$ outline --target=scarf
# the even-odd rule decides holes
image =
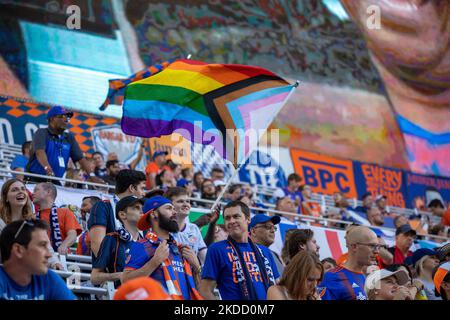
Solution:
[[[258,300],[256,292],[253,285],[253,282],[246,266],[244,269],[242,266],[247,264],[246,263],[236,241],[229,236],[227,240],[231,247],[232,251],[232,255],[233,261],[236,267],[236,272],[237,280],[239,283],[243,300]],[[248,241],[251,247],[253,252],[255,253],[256,261],[266,292],[271,285],[275,284],[275,281],[272,268],[271,268],[269,260],[266,258],[259,247],[253,243],[249,237]]]
[[[169,295],[175,300],[184,300],[179,282],[176,276],[176,272],[173,267],[170,259],[168,257],[161,265],[165,281]],[[184,272],[186,276],[188,288],[190,295],[190,300],[203,300],[203,298],[196,289],[194,280],[189,262],[180,255],[183,262],[184,268]],[[161,241],[155,233],[150,229],[145,236],[146,240],[155,245],[159,245]],[[171,237],[168,242],[172,242],[180,251],[182,249],[173,238]],[[178,276],[184,276],[179,274],[178,274]]]
[[[54,204],[51,209],[49,218],[50,230],[50,236],[51,244],[55,252],[57,252],[58,248],[62,243],[62,239],[57,212],[57,208]],[[40,211],[39,209],[36,215],[36,218],[40,220]]]
[[[115,225],[116,231],[121,239],[126,242],[128,242],[132,241],[132,236],[124,227],[120,221],[120,220],[117,219],[115,211],[115,207],[117,203],[120,199],[115,195],[114,194],[113,201],[114,205],[111,205],[113,213],[113,216],[115,221]]]

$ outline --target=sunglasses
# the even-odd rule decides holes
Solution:
[[[33,220],[24,220],[20,227],[16,233],[14,237],[14,239],[15,241],[20,234],[22,230],[25,226],[26,225],[31,226],[29,227],[33,227],[35,224]]]

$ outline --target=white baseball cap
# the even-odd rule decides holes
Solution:
[[[216,186],[215,187],[221,186],[225,186],[227,184],[222,180],[216,180],[212,183]]]
[[[399,285],[404,285],[409,282],[409,277],[408,273],[404,270],[400,269],[394,272],[392,272],[386,269],[382,269],[380,270],[376,270],[369,274],[366,278],[365,282],[364,289],[368,296],[369,291],[374,289],[379,288],[379,282],[383,279],[393,276],[396,278]]]

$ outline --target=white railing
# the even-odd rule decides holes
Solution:
[[[113,189],[116,187],[115,186],[90,182],[71,179],[62,178],[51,176],[44,175],[18,171],[3,169],[0,168],[0,177],[7,178],[11,178],[10,176],[6,175],[5,174],[5,173],[12,174],[21,175],[40,178],[44,179],[57,181],[64,182],[68,182],[73,183],[90,186],[103,188],[108,189]]]
[[[317,217],[282,211],[257,207],[250,207],[251,210],[265,212],[269,214],[277,214],[285,216],[290,216],[294,218],[293,220],[300,223],[302,222],[306,223],[315,222],[319,223],[322,222],[328,223],[326,222],[337,223],[347,225],[353,224],[353,222],[342,220],[331,219],[322,217]],[[440,236],[427,234],[428,235],[418,235],[420,236],[434,239],[445,240],[449,240],[449,238]],[[209,200],[198,198],[190,198],[191,201],[200,202],[209,204],[213,204],[214,202],[213,200]],[[374,226],[369,227],[396,233],[394,228],[390,228]],[[336,227],[329,227],[326,225],[324,225],[325,228],[336,229]],[[221,205],[225,205],[226,202],[221,201]]]
[[[108,185],[70,179],[61,178],[25,172],[9,170],[0,168],[0,177],[7,178],[11,178],[7,174],[16,174],[41,178],[51,180],[74,183],[96,187],[111,189],[115,188],[115,186]],[[328,222],[348,224],[350,223],[347,221],[329,219],[321,217],[317,217],[295,214],[287,212],[279,212],[272,209],[265,209],[257,207],[252,208],[252,210],[262,211],[270,213],[277,213],[285,215],[292,215],[299,219]],[[438,218],[427,212],[410,209],[391,207],[390,208],[394,212],[408,216],[412,214],[420,214],[427,215],[431,219],[436,221]],[[313,194],[313,200],[319,202],[323,208],[330,207],[334,207],[334,201],[331,196],[325,195]],[[214,204],[214,201],[196,198],[191,198],[192,201]],[[428,237],[439,239],[448,239],[433,235],[425,235]],[[381,227],[372,227],[384,230],[395,231],[394,229]],[[263,203],[270,208],[274,208],[274,204]],[[355,199],[352,200],[357,204],[361,204],[362,202]],[[226,204],[222,200],[221,204]]]

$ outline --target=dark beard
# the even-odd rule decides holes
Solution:
[[[158,216],[159,226],[160,228],[169,232],[178,232],[179,230],[179,226],[177,221],[168,219],[164,216],[158,211]]]

